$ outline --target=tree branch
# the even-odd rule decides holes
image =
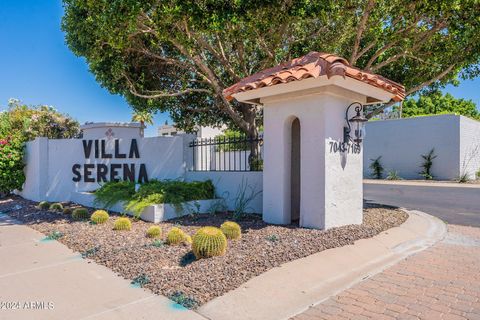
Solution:
[[[406,97],[422,89],[423,88],[428,86],[440,80],[450,73],[452,71],[456,64],[452,64],[443,71],[433,78],[425,82],[406,91]],[[365,117],[369,119],[376,115],[380,114],[383,110],[391,106],[396,103],[392,100],[387,103],[382,105],[371,112]]]
[[[410,89],[406,92],[406,95],[409,95],[418,91],[425,87],[430,85],[440,80],[450,73],[453,69],[455,66],[455,64],[452,64],[433,78],[418,85]]]
[[[175,92],[164,92],[153,94],[144,94],[140,93],[137,91],[133,82],[128,76],[127,74],[123,73],[122,74],[127,81],[130,93],[138,97],[148,99],[154,99],[179,96],[196,92],[202,92],[209,93],[210,91],[206,89],[201,89],[189,88],[181,91]],[[158,91],[149,91],[152,92],[160,92]]]
[[[430,38],[438,31],[447,24],[443,21],[427,31],[417,36],[412,47],[408,50],[404,50],[403,52],[397,54],[378,64],[371,67],[370,70],[375,71],[399,59],[408,55],[409,51],[412,52],[416,51],[419,48]]]
[[[209,68],[207,64],[202,61],[201,57],[197,54],[190,54],[182,44],[175,40],[171,39],[172,44],[186,57],[193,61],[197,67],[205,73],[211,82],[211,85],[216,95],[221,102],[218,106],[219,109],[229,115],[236,125],[240,128],[246,132],[248,132],[250,128],[250,124],[243,119],[240,115],[236,113],[231,104],[226,99],[223,95],[223,89],[213,71]]]
[[[365,30],[368,19],[370,13],[373,9],[375,4],[375,0],[369,0],[363,13],[362,17],[358,26],[355,40],[354,45],[350,59],[350,64],[353,65],[357,59],[357,55],[362,37],[364,30]]]

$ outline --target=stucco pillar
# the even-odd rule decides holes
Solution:
[[[290,158],[287,148],[290,142],[290,137],[285,130],[286,124],[286,118],[273,106],[264,107],[264,152],[263,157],[264,161],[263,178],[263,219],[267,222],[277,224],[285,224],[290,223],[290,190],[289,186],[290,182]]]
[[[361,136],[344,138],[344,128],[355,114],[360,117],[364,104],[400,101],[406,96],[404,86],[379,76],[350,66],[346,59],[331,54],[319,52],[311,52],[306,55],[254,74],[225,89],[223,93],[226,98],[263,107],[264,113],[264,145],[263,214],[264,220],[271,223],[285,224],[296,222],[300,211],[299,224],[304,227],[326,229],[351,224],[361,224],[363,216],[362,159],[361,143],[353,143],[353,138],[360,142]],[[354,101],[359,108],[358,113],[348,108]],[[298,140],[298,122],[300,127],[300,146],[291,144]],[[292,135],[292,123],[296,125]]]

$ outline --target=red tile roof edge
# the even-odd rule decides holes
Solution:
[[[306,55],[281,64],[275,67],[261,71],[243,79],[239,82],[223,90],[223,94],[228,100],[232,100],[234,94],[265,87],[270,87],[279,84],[302,80],[308,78],[315,78],[326,75],[328,79],[334,76],[349,77],[386,91],[394,95],[392,98],[395,101],[402,101],[405,97],[405,90],[404,86],[381,76],[361,70],[355,67],[351,67],[346,59],[332,54],[316,52],[311,52]]]

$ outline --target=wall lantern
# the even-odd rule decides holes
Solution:
[[[368,120],[364,117],[363,112],[364,108],[362,104],[358,102],[354,102],[347,107],[345,118],[346,122],[348,126],[344,127],[344,143],[351,141],[357,145],[360,145],[364,137],[364,130],[365,124]],[[356,115],[349,119],[348,117],[351,106],[355,106]],[[353,137],[351,135],[352,129],[354,130]]]

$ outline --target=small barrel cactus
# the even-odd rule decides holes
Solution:
[[[73,210],[72,214],[72,218],[75,220],[88,220],[90,216],[88,210],[85,208],[77,208]]]
[[[131,230],[131,222],[129,218],[123,217],[118,219],[117,219],[114,224],[114,230],[124,230],[128,231]]]
[[[170,245],[176,245],[181,243],[185,241],[186,236],[184,232],[179,228],[178,227],[174,227],[168,232],[167,237],[167,243]]]
[[[241,238],[241,229],[240,225],[234,222],[230,221],[227,221],[222,224],[220,228],[224,234],[227,238],[227,239],[231,239],[235,240]]]
[[[161,228],[158,226],[150,226],[146,233],[147,237],[152,238],[157,238],[161,236],[162,232]]]
[[[72,209],[68,207],[65,207],[63,210],[63,214],[70,214],[72,213]]]
[[[185,243],[188,244],[192,244],[192,237],[190,235],[186,235],[185,238]]]
[[[54,203],[49,206],[49,210],[54,211],[63,211],[63,205],[60,203]]]
[[[94,212],[90,218],[91,221],[96,224],[102,224],[108,221],[109,217],[109,214],[104,210],[98,210]]]
[[[50,203],[46,201],[43,201],[39,203],[37,207],[40,209],[44,210],[48,210],[50,207]]]
[[[226,251],[227,245],[227,240],[221,229],[214,227],[203,227],[198,230],[193,237],[192,250],[197,259],[223,255]]]

